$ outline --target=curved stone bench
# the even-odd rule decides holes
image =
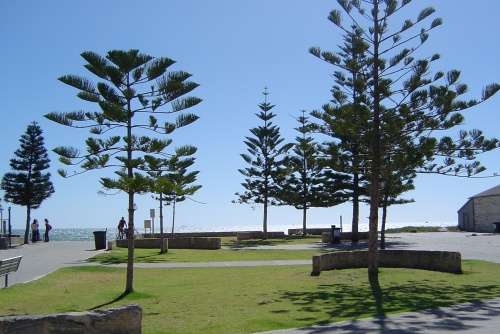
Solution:
[[[462,273],[461,266],[461,254],[458,252],[436,251],[402,250],[379,250],[378,264],[380,267],[393,268],[401,268],[418,269],[454,273]],[[337,269],[368,268],[368,251],[340,251],[319,255],[313,256],[312,272],[311,276],[318,276],[321,271]]]

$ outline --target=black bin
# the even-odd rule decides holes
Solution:
[[[337,244],[341,242],[341,228],[336,228],[336,226],[335,225],[331,225],[331,237],[330,242],[334,244]]]
[[[493,233],[500,233],[500,222],[496,222],[492,224],[496,225],[495,226],[495,232]]]
[[[95,249],[98,250],[102,249],[106,249],[106,231],[93,231],[95,243]]]

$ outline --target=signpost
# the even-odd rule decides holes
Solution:
[[[151,227],[151,220],[144,220],[144,229],[145,233],[147,233],[147,229],[149,229],[150,234],[152,232]]]
[[[154,237],[154,223],[155,213],[155,209],[150,209],[150,217],[152,221],[152,233]]]

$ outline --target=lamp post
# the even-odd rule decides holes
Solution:
[[[11,208],[9,205],[8,210],[8,222],[9,238],[9,248],[12,247],[11,244]]]
[[[6,234],[6,229],[3,218],[3,210],[4,210],[1,204],[0,205],[0,234]]]

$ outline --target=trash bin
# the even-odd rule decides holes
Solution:
[[[496,222],[492,224],[496,225],[495,226],[495,232],[493,233],[500,233],[500,222]]]
[[[335,244],[341,242],[341,228],[336,228],[335,224],[334,226],[333,224],[331,227],[331,243]]]
[[[106,231],[93,231],[95,243],[95,249],[98,250],[102,249],[106,249]]]

